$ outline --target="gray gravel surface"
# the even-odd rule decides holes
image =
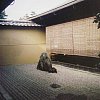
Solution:
[[[0,84],[14,100],[100,100],[100,74],[97,74],[86,71],[84,71],[72,68],[65,67],[61,65],[53,64],[53,68],[54,66],[57,70],[57,73],[49,73],[44,71],[36,70],[37,64],[24,64],[22,65],[14,65],[4,66],[0,66]],[[52,84],[56,84],[60,86],[59,88],[52,88],[51,86]],[[80,97],[80,95],[87,97],[84,99],[80,99],[77,97]],[[73,99],[68,98],[72,95],[74,96],[72,97],[76,97],[79,99]],[[60,99],[57,97],[62,96],[64,96],[64,99]],[[69,96],[67,99],[66,95]],[[3,100],[4,99],[0,99],[1,100]],[[0,97],[1,98],[1,94]],[[63,94],[65,95],[62,95]]]

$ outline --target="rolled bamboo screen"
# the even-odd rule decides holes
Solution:
[[[93,23],[94,17],[88,17],[90,18],[86,18],[70,22],[68,22],[64,23],[51,26],[47,27],[46,30],[46,44],[47,50],[49,53],[53,53],[73,55],[87,56],[94,57],[98,57],[98,55],[100,52],[100,29],[97,29],[97,24]]]

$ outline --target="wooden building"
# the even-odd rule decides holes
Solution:
[[[8,21],[0,21],[0,64],[20,64],[33,63],[38,61],[39,57],[42,52],[46,51],[50,54],[57,54],[70,55],[74,55],[88,57],[98,58],[98,54],[100,54],[100,29],[97,29],[97,24],[93,23],[95,15],[99,12],[100,12],[100,0],[74,0],[74,1],[67,3],[61,5],[51,10],[38,15],[29,19],[30,20],[34,22],[35,23],[28,22]],[[46,33],[44,28],[44,27],[46,28]],[[12,1],[14,0],[9,0]]]
[[[99,11],[100,13],[100,0],[75,0],[69,3],[66,3],[56,8],[31,18],[32,21],[38,24],[42,25],[46,27],[46,48],[47,52],[51,54],[52,53],[70,55],[77,55],[81,56],[94,57],[98,58],[98,54],[100,54],[100,29],[97,29],[97,24],[93,23],[94,19],[94,17]]]

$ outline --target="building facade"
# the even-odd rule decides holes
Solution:
[[[88,56],[91,57],[98,57],[98,56],[100,53],[100,29],[97,29],[97,24],[95,24],[93,23],[94,19],[94,17],[90,17],[82,19],[69,22],[67,22],[59,24],[46,27],[46,47],[48,52],[51,53],[61,54],[72,55]]]
[[[54,53],[59,54],[74,55],[83,56],[94,57],[98,58],[98,56],[100,53],[100,29],[97,29],[97,24],[93,23],[94,19],[94,18],[99,11],[100,11],[100,6],[99,8],[100,2],[100,0],[74,0],[74,1],[67,3],[64,4],[49,11],[34,17],[32,20],[33,21],[36,23],[40,24],[46,27],[46,48],[49,54]]]

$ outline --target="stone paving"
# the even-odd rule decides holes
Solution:
[[[14,100],[100,100],[100,74],[93,73],[72,68],[65,67],[61,65],[53,64],[53,68],[54,66],[57,70],[57,73],[50,73],[42,71],[36,69],[37,65],[38,64],[25,64],[23,65],[14,65],[4,66],[0,66],[0,84],[11,97]],[[51,88],[52,84],[57,84],[58,86],[58,88]],[[0,95],[0,100],[5,100],[2,98],[2,95]],[[1,90],[0,91],[2,94]]]

